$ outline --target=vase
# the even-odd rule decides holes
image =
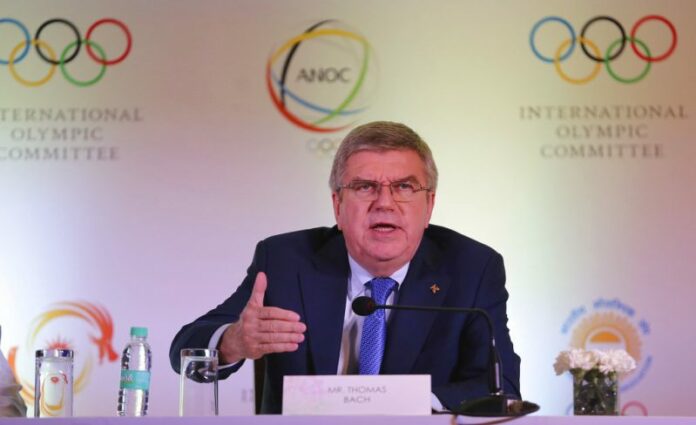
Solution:
[[[588,371],[577,371],[573,373],[573,387],[574,415],[618,415],[619,411],[618,394],[619,396],[618,383],[618,378],[616,373],[603,373],[596,369],[592,369]]]

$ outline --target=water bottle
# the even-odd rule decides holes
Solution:
[[[151,350],[147,340],[148,329],[144,327],[132,327],[130,331],[131,339],[124,349],[121,362],[121,369],[120,386],[118,398],[118,416],[143,416],[147,415],[151,363]]]

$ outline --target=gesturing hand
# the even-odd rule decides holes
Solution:
[[[223,334],[220,345],[221,362],[228,364],[236,362],[244,358],[257,359],[268,353],[289,352],[297,350],[299,344],[304,340],[305,324],[301,323],[299,315],[292,311],[274,307],[264,307],[263,303],[267,284],[267,278],[264,272],[259,272],[256,277],[250,298],[240,316],[239,320],[227,328]]]

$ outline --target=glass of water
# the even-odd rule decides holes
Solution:
[[[36,351],[35,390],[34,413],[35,417],[71,417],[73,413],[73,351],[66,349],[45,349]]]
[[[218,351],[213,349],[181,349],[181,356],[179,410],[179,416],[218,416]]]

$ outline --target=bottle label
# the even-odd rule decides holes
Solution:
[[[149,390],[150,380],[150,371],[123,370],[121,372],[120,384],[120,388],[125,389],[145,390]]]

